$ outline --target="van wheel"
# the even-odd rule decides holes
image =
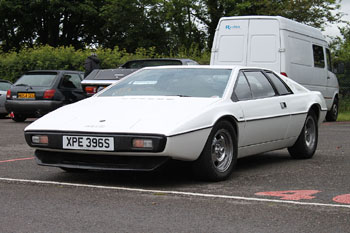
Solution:
[[[237,139],[235,131],[232,125],[227,121],[221,121],[215,124],[208,138],[204,148],[200,156],[193,164],[193,170],[196,176],[202,180],[217,181],[221,181],[227,179],[231,175],[236,164],[237,158]]]
[[[328,121],[333,122],[337,120],[339,108],[338,107],[339,103],[338,105],[338,100],[336,97],[333,103],[332,108],[327,112],[326,119]]]
[[[307,116],[304,126],[296,142],[293,146],[288,148],[289,153],[293,159],[307,159],[312,158],[316,150],[318,142],[318,127],[316,114],[311,109]]]
[[[25,116],[20,114],[14,113],[12,117],[12,120],[16,122],[23,122],[28,118]]]

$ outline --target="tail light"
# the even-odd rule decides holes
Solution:
[[[89,94],[96,94],[97,90],[97,87],[95,86],[86,86],[85,89],[86,93]]]
[[[282,72],[280,73],[286,77],[287,77],[289,76],[285,73],[287,72]]]
[[[53,98],[56,91],[57,90],[51,89],[47,90],[44,92],[44,94],[43,98],[46,99],[52,99]]]
[[[6,99],[11,99],[11,90],[9,90],[11,89],[7,90]]]

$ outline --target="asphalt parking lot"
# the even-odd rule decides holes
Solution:
[[[309,160],[294,160],[289,157],[287,150],[281,150],[238,160],[238,166],[232,177],[228,181],[213,183],[196,181],[192,176],[187,163],[171,163],[163,169],[154,173],[112,172],[67,173],[57,168],[37,166],[33,157],[34,150],[26,144],[23,135],[23,130],[31,121],[16,123],[9,119],[0,119],[0,232],[350,232],[350,123],[339,122],[322,124],[319,133],[319,146],[314,158]]]

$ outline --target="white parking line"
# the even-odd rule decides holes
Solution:
[[[265,202],[287,204],[300,205],[311,206],[334,207],[350,208],[350,205],[332,204],[317,203],[305,202],[292,201],[280,200],[275,200],[259,198],[242,197],[238,196],[222,195],[211,194],[199,193],[186,192],[176,191],[162,190],[142,189],[122,187],[104,186],[73,183],[59,182],[51,181],[29,180],[24,179],[2,178],[0,176],[0,181],[13,182],[25,183],[36,184],[55,185],[71,187],[77,187],[90,188],[110,190],[126,191],[148,193],[163,194],[167,194],[187,196],[191,196],[211,198],[241,200],[248,201]]]

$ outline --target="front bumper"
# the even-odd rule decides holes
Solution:
[[[5,103],[5,107],[8,113],[9,112],[14,112],[19,114],[23,114],[29,116],[43,115],[60,107],[63,106],[63,101],[45,100],[7,100]]]
[[[40,150],[35,151],[36,160],[39,165],[66,168],[74,168],[90,170],[96,170],[119,171],[150,171],[154,170],[169,160],[171,158],[163,156],[162,157],[154,156],[120,156],[104,154],[84,154],[65,152],[46,151]]]

